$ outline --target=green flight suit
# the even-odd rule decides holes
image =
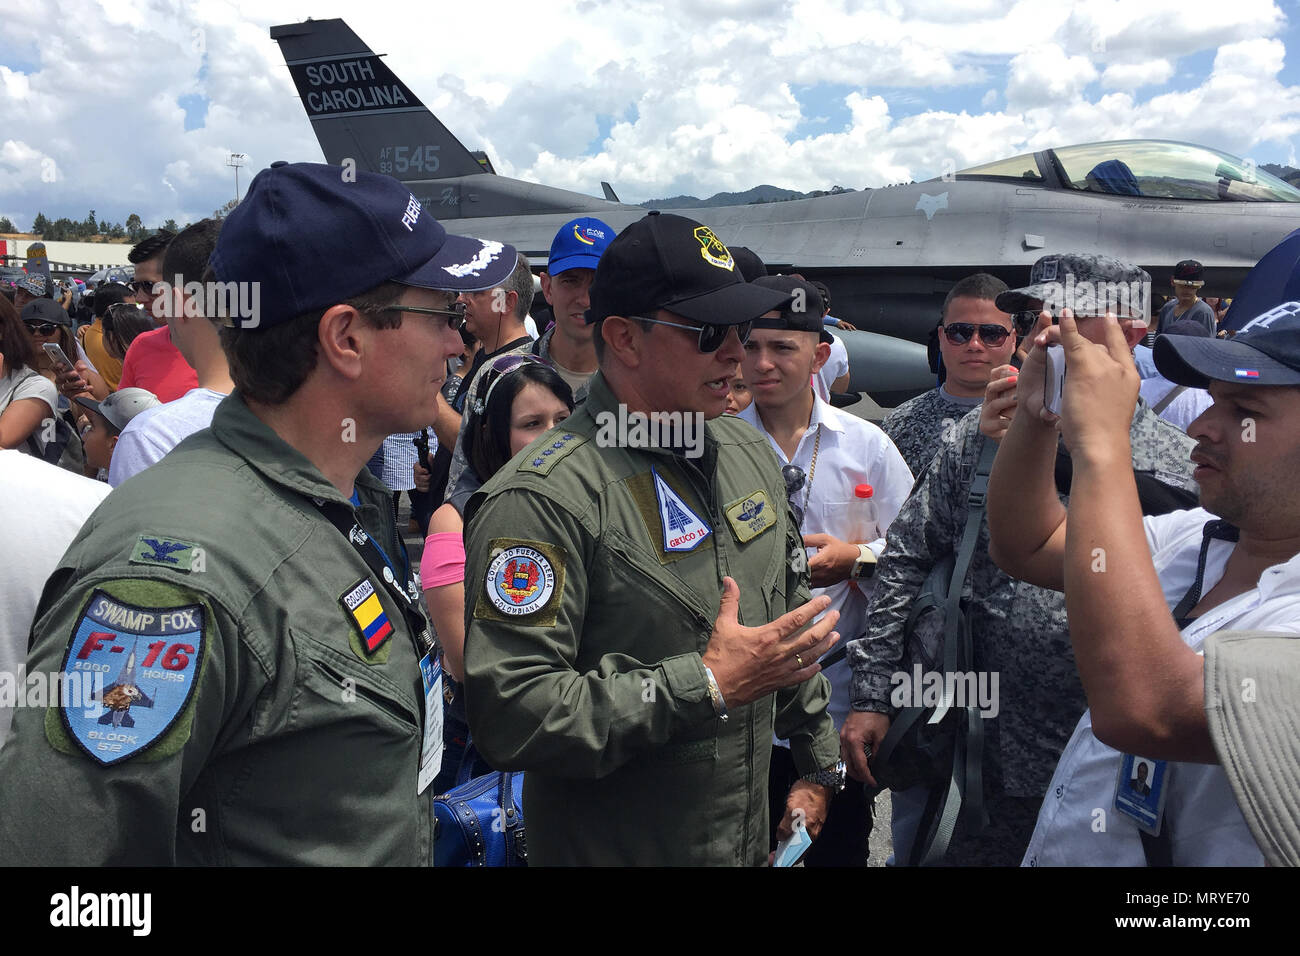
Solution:
[[[144,735],[176,675],[163,669],[197,657],[188,702],[167,731],[121,761],[105,765],[78,743],[58,705],[17,710],[11,739],[0,753],[0,861],[9,864],[365,864],[428,865],[431,861],[431,792],[416,796],[424,702],[417,640],[397,603],[349,541],[320,511],[313,499],[347,502],[310,462],[252,414],[237,392],[218,405],[211,427],[185,440],[163,460],[117,488],[90,517],[47,583],[35,620],[27,672],[56,672],[86,650],[84,618],[95,608],[187,609],[181,618],[201,623],[181,656],[143,658],[149,636],[115,643],[129,652],[139,690],[123,726],[111,723],[90,732],[90,749],[115,747],[109,741]],[[358,519],[394,563],[403,559],[389,490],[363,469],[357,479]],[[371,653],[363,645],[363,630],[340,599],[368,580],[393,631]],[[120,633],[100,631],[101,656]]]
[[[832,765],[839,757],[838,739],[826,710],[830,687],[822,675],[744,706],[732,706],[726,722],[715,717],[702,661],[727,575],[739,582],[741,624],[764,625],[809,599],[802,544],[792,528],[782,478],[766,439],[744,421],[721,417],[708,423],[703,455],[693,460],[660,448],[601,447],[601,424],[618,406],[602,375],[595,375],[586,404],[510,462],[470,501],[466,538],[466,700],[475,745],[494,768],[526,771],[523,802],[531,862],[546,865],[757,865],[768,853],[767,779],[772,733],[788,739],[801,774]],[[684,551],[681,530],[697,520],[712,530]]]

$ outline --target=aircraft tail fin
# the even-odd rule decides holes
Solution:
[[[342,19],[326,19],[270,27],[270,36],[278,43],[328,164],[342,165],[353,160],[357,169],[386,174],[405,182],[492,173],[491,164],[467,150],[400,79],[357,36]]]

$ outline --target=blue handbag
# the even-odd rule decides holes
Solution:
[[[527,853],[524,823],[521,810],[523,773],[495,772],[477,777],[434,798],[434,863],[435,867],[506,866],[527,866]]]

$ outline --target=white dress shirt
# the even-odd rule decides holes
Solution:
[[[830,388],[834,381],[851,371],[846,347],[841,339],[832,333],[831,352],[829,359],[812,377],[812,383],[818,397],[824,401],[829,401]]]
[[[1083,715],[1058,764],[1022,864],[1028,866],[1071,865],[1145,866],[1146,862],[1139,831],[1131,819],[1116,811],[1113,804],[1123,754],[1093,736],[1089,711]],[[1170,787],[1163,824],[1170,830],[1173,863],[1177,866],[1261,866],[1264,862],[1235,801],[1223,769],[1217,765],[1171,762],[1166,785]],[[1299,554],[1286,563],[1267,568],[1257,587],[1203,613],[1181,632],[1185,643],[1199,651],[1206,637],[1220,630],[1271,630],[1300,635],[1300,558]],[[1215,517],[1202,508],[1143,518],[1149,547],[1168,605],[1175,607],[1194,581],[1203,526]],[[1235,542],[1213,540],[1208,550],[1201,594],[1208,593],[1221,579]],[[1097,829],[1098,810],[1104,811],[1104,830]]]
[[[878,556],[884,549],[884,533],[910,494],[914,477],[892,442],[879,428],[816,397],[809,423],[792,458],[788,459],[761,422],[757,402],[753,402],[737,416],[751,424],[767,437],[781,464],[793,464],[804,470],[805,486],[797,494],[796,502],[802,506],[808,493],[802,530],[804,534],[823,533],[845,540],[845,521],[855,497],[855,486],[866,482],[872,486],[879,534],[869,545]],[[825,588],[813,588],[813,596],[825,594],[832,598],[828,610],[838,610],[841,616],[835,627],[842,637],[828,654],[864,634],[872,579],[854,583],[844,581]],[[829,711],[838,728],[850,712],[849,698],[851,671],[846,658],[824,671],[833,688]],[[811,466],[815,447],[817,452],[815,469]]]

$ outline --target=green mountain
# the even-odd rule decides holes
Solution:
[[[644,208],[665,209],[685,209],[705,207],[740,205],[786,201],[854,191],[853,189],[835,186],[828,190],[816,190],[806,193],[763,184],[742,192],[720,192],[706,199],[683,195],[661,199],[649,200],[638,204]]]

